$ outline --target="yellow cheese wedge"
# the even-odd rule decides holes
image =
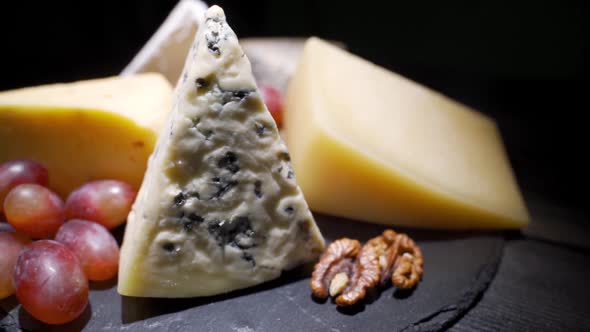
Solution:
[[[379,67],[316,38],[311,38],[306,44],[297,70],[290,85],[286,102],[286,137],[299,183],[311,208],[315,211],[382,224],[418,227],[463,229],[470,228],[518,228],[528,224],[529,217],[504,149],[498,129],[491,119],[425,87]]]
[[[147,160],[153,149],[157,135],[163,126],[171,104],[172,88],[166,79],[159,74],[150,73],[133,76],[90,80],[64,84],[55,84],[0,92],[0,163],[13,159],[28,158],[39,161],[48,167],[50,178],[50,187],[64,197],[78,186],[89,180],[107,178],[123,180],[139,188],[146,168]]]

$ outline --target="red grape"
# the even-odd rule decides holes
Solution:
[[[12,276],[18,256],[23,248],[31,241],[24,236],[16,233],[6,232],[0,232],[0,288],[0,300],[7,297],[14,293],[14,290],[12,282]]]
[[[113,180],[97,180],[85,184],[73,191],[66,200],[66,219],[83,219],[97,222],[109,229],[115,228],[120,225],[125,221],[135,199],[136,193],[132,186],[124,182]]]
[[[56,236],[55,240],[65,245],[73,251],[78,257],[82,267],[88,279],[96,281],[107,280],[115,276],[118,268],[119,254],[119,247],[113,235],[103,226],[94,222],[79,219],[75,219],[67,222],[61,226]]]
[[[282,128],[283,103],[283,98],[280,92],[276,89],[270,86],[260,85],[259,89],[262,95],[264,101],[269,111],[274,119],[276,123],[278,128]]]
[[[64,221],[64,204],[60,197],[45,187],[35,184],[21,184],[11,190],[6,197],[4,202],[4,206],[6,217],[9,223],[18,231],[33,238],[43,238],[52,237],[57,231]]]
[[[19,255],[14,273],[14,283],[17,298],[22,305],[32,316],[41,321],[50,324],[62,324],[73,320],[83,312],[88,302],[88,281],[75,254],[64,245],[52,240],[41,240],[28,245]]]
[[[2,213],[3,209],[2,203],[10,190],[20,184],[29,183],[34,183],[46,186],[48,185],[48,172],[46,168],[37,162],[29,160],[14,160],[0,164],[0,214]]]

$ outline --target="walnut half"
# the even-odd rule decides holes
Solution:
[[[339,239],[330,244],[315,266],[310,283],[313,294],[319,298],[336,297],[335,302],[341,306],[353,305],[365,297],[367,290],[378,285],[386,285],[389,280],[400,289],[406,289],[414,287],[422,277],[423,271],[423,258],[420,248],[405,234],[398,234],[391,230],[385,230],[383,234],[370,240],[361,248],[359,241],[347,238]]]
[[[380,280],[381,285],[385,286],[390,278],[395,286],[401,289],[408,289],[414,287],[421,279],[423,272],[423,258],[421,250],[409,236],[405,234],[398,233],[388,229],[383,232],[381,236],[376,237],[368,241],[366,245],[372,245],[378,253],[380,266],[382,272]]]
[[[348,276],[352,271],[353,263],[361,247],[359,241],[347,238],[343,238],[331,243],[321,257],[319,261],[315,266],[310,283],[312,289],[315,296],[323,299],[329,296],[328,290],[332,281],[337,274],[344,273]],[[349,284],[347,279],[346,284]],[[330,294],[333,296],[337,294]]]
[[[310,284],[315,296],[321,298],[327,298],[328,295],[337,296],[335,300],[338,305],[352,305],[364,297],[368,289],[374,286],[379,282],[380,270],[376,251],[371,247],[365,247],[361,248],[359,241],[345,238],[333,242],[328,247],[316,265],[313,272]]]

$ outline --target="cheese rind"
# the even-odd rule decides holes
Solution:
[[[518,228],[527,224],[529,218],[495,124],[492,120],[435,92],[350,54],[316,38],[311,38],[307,43],[288,92],[286,104],[286,139],[293,156],[294,166],[312,209],[320,212],[378,223],[437,228]]]
[[[207,12],[204,23],[198,33],[176,90],[176,101],[165,130],[160,136],[136,201],[129,216],[121,254],[118,291],[123,295],[157,297],[187,297],[213,295],[251,286],[278,277],[282,271],[316,259],[323,249],[324,241],[294,177],[286,147],[279,137],[276,125],[261,99],[252,75],[250,64],[243,52],[234,33],[227,24],[222,9],[214,5]]]
[[[51,188],[64,197],[77,187],[90,180],[110,178],[126,181],[138,189],[147,165],[147,160],[153,149],[158,133],[162,128],[171,103],[172,89],[168,82],[159,74],[150,73],[133,76],[89,80],[63,84],[54,84],[0,92],[0,163],[8,160],[26,158],[37,160],[49,169]]]

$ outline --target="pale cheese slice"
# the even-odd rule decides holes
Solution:
[[[440,94],[316,38],[311,38],[306,45],[288,91],[285,121],[287,143],[292,153],[295,170],[311,207],[314,211],[382,224],[437,228],[521,228],[529,222],[529,216],[508,159],[497,127],[493,120]]]
[[[206,5],[203,1],[197,0],[181,0],[176,5],[159,28],[127,66],[122,70],[121,75],[126,76],[146,72],[159,72],[165,76],[172,84],[176,83],[183,68],[184,62],[196,32],[200,24],[199,20],[203,17],[204,13],[207,9]]]

